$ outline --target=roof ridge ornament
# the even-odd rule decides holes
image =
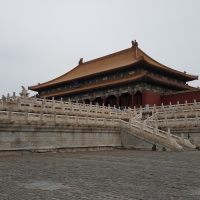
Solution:
[[[135,58],[136,60],[140,59],[140,56],[138,56],[138,50],[137,52],[138,47],[137,49],[138,45],[138,43],[135,39],[133,42],[132,40],[132,48],[136,49],[135,50]]]
[[[79,65],[83,64],[83,58],[80,58],[78,65],[79,63]]]
[[[135,39],[133,42],[132,40],[132,48],[138,47],[138,43]]]

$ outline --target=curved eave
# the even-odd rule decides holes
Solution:
[[[199,93],[200,95],[200,89],[195,88],[192,90],[179,91],[173,92],[169,92],[161,95],[164,96],[172,96],[176,95],[189,94],[194,93],[192,94],[196,93],[194,94]]]
[[[176,70],[170,69],[172,68],[164,67],[162,68],[149,62],[144,58],[143,57],[143,62],[147,63],[145,64],[152,66],[150,67],[160,71],[166,72],[167,74],[171,74],[177,77],[178,77],[183,80],[187,82],[189,81],[198,80],[198,76],[191,75],[184,73],[180,72]]]
[[[79,92],[86,91],[93,89],[99,88],[103,88],[108,86],[112,86],[120,84],[127,83],[134,81],[137,81],[143,78],[147,75],[147,71],[141,71],[136,74],[128,77],[115,79],[113,80],[106,81],[101,83],[97,83],[92,85],[84,86],[78,88],[74,88],[69,90],[55,92],[46,94],[42,94],[41,97],[42,98],[46,97],[46,98],[54,96],[54,97],[64,95],[66,95]]]
[[[161,84],[170,86],[174,88],[185,90],[192,90],[195,88],[187,85],[186,85],[178,83],[176,83],[172,81],[165,79],[153,76],[149,74],[145,77],[148,79],[152,81],[161,83]]]
[[[117,70],[115,69],[110,69],[112,70],[107,70],[102,72],[94,73],[86,76],[82,76],[75,79],[71,79],[64,81],[59,82],[46,85],[46,83],[49,83],[47,82],[39,85],[33,86],[29,86],[28,89],[31,90],[36,91],[46,88],[53,86],[54,86],[66,83],[72,81],[73,81],[77,79],[84,78],[89,78],[95,75],[99,75],[105,73],[111,72]],[[127,65],[118,67],[117,69],[122,69],[128,67],[132,65],[138,65],[138,63],[142,62],[142,59],[138,59],[137,62]]]
[[[128,77],[115,79],[116,80],[111,80],[100,83],[98,83],[91,85],[83,86],[78,88],[74,88],[69,90],[60,91],[44,94],[41,95],[41,98],[47,97],[46,98],[59,96],[68,95],[79,92],[87,91],[98,88],[104,88],[109,86],[113,86],[126,83],[133,82],[146,79],[157,83],[162,83],[160,84],[171,86],[171,87],[180,89],[185,90],[190,90],[194,88],[192,87],[167,80],[162,79],[148,74],[147,71],[141,71],[136,74]]]

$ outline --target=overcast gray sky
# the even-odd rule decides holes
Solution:
[[[200,0],[105,0],[4,0],[0,0],[0,95],[10,93],[14,91],[18,94],[21,90],[22,85],[26,87],[47,81],[55,78],[72,69],[77,65],[80,58],[86,61],[125,49],[131,47],[131,41],[135,39],[137,40],[141,49],[150,56],[159,62],[169,67],[192,74],[200,76],[200,63],[199,59],[200,37]],[[193,86],[200,86],[200,80],[188,83]]]

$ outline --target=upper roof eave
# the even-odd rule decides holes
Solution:
[[[144,60],[149,64],[150,64],[156,67],[159,67],[159,69],[170,72],[171,73],[178,75],[185,79],[187,81],[198,80],[198,76],[196,75],[187,74],[186,72],[182,72],[168,67],[162,64],[155,60],[140,49],[138,48],[141,52],[144,55],[142,56],[143,60]],[[153,62],[153,63],[151,62],[152,60]]]

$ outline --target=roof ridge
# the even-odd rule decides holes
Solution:
[[[125,49],[117,52],[106,55],[92,60],[87,61],[82,63],[82,65],[87,64],[94,61],[100,60],[105,58],[110,57],[114,55],[115,55],[125,52],[129,50],[135,49],[135,47],[131,47],[126,49]]]

